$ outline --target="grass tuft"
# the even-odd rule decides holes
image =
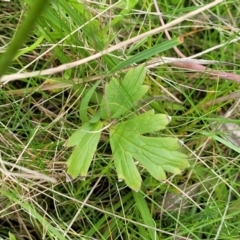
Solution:
[[[205,1],[96,1],[59,0],[49,2],[29,35],[23,36],[25,40],[24,44],[16,48],[9,66],[0,69],[0,74],[6,74],[0,81],[0,169],[1,173],[0,204],[0,238],[35,239],[239,239],[239,148],[239,57],[239,7],[236,1],[214,1],[215,6],[183,21],[181,17],[206,5]],[[137,165],[143,179],[141,191],[137,193],[128,188],[124,182],[118,182],[109,144],[109,134],[107,130],[103,131],[93,162],[85,180],[79,178],[71,179],[66,173],[66,162],[72,150],[66,147],[66,141],[73,132],[81,126],[80,107],[84,98],[96,81],[100,81],[90,100],[87,117],[93,116],[100,104],[105,84],[109,82],[112,76],[122,80],[126,71],[141,63],[147,66],[147,76],[143,84],[150,86],[146,97],[138,103],[133,111],[138,112],[154,109],[156,113],[164,113],[172,116],[172,120],[163,136],[176,136],[184,142],[185,151],[189,156],[190,167],[178,175],[168,174],[166,181],[160,182],[154,179],[142,166]],[[2,60],[24,17],[30,1],[13,0],[9,2],[0,1],[0,50]],[[166,33],[151,34],[148,32],[174,20],[177,22],[167,29],[171,39],[184,39],[183,43],[174,48],[166,49],[161,55],[149,53],[152,48],[169,40]],[[70,66],[55,72],[53,69],[64,64],[72,63],[82,59],[85,64]],[[138,41],[131,41],[135,37],[139,37],[144,32],[146,36]],[[183,56],[189,57],[187,63],[179,59]],[[101,51],[107,51],[114,46],[119,46],[103,55]],[[116,71],[116,66],[122,66],[121,71]],[[126,41],[127,45],[117,45]],[[47,69],[47,74],[40,74]],[[91,57],[98,53],[99,57]],[[141,55],[145,50],[146,56]]]

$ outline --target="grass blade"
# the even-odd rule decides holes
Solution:
[[[134,197],[137,207],[141,214],[143,220],[146,225],[151,227],[153,227],[148,229],[149,234],[152,240],[156,240],[158,239],[156,231],[152,229],[156,227],[151,215],[151,212],[150,214],[149,209],[145,200],[142,193],[140,192],[136,192],[132,191],[132,193]]]
[[[182,43],[182,39],[181,41],[180,38],[174,38],[176,39],[169,40],[157,45],[153,46],[153,47],[146,50],[137,54],[122,62],[112,69],[109,73],[112,73],[118,71],[127,67],[132,64],[149,58],[157,54],[161,53],[178,45]]]
[[[29,33],[30,33],[34,26],[34,25],[44,9],[45,6],[48,1],[47,0],[41,1],[43,0],[37,0],[32,3],[31,8],[28,12],[25,19],[21,25],[20,26],[12,40],[5,54],[4,53],[2,57],[0,60],[0,67],[1,65],[0,72],[0,77],[4,74],[7,68],[11,62],[17,54],[18,50],[22,45],[27,38]]]

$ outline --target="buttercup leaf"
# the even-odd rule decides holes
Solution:
[[[69,140],[70,140],[68,145],[71,146],[75,145],[75,148],[67,162],[68,167],[68,171],[67,172],[70,176],[74,178],[78,176],[86,177],[90,164],[92,160],[98,144],[100,138],[102,125],[102,122],[98,122],[93,124],[89,123],[84,124],[81,128],[76,131]],[[79,136],[79,140],[77,142],[77,136]]]
[[[121,125],[121,129],[124,129],[124,131],[131,131],[131,130],[139,134],[144,134],[153,132],[158,131],[165,128],[166,126],[170,121],[170,117],[164,114],[154,114],[154,110],[151,110],[147,112],[136,117],[125,122],[122,122]]]
[[[142,65],[136,68],[129,71],[122,82],[114,78],[110,82],[110,83],[106,85],[105,92],[105,96],[101,104],[101,118],[103,119],[118,118],[128,111],[133,107],[135,102],[142,98],[144,94],[148,91],[148,86],[142,85],[146,74],[146,70]]]
[[[135,103],[142,98],[149,88],[142,85],[146,72],[146,68],[140,66],[129,71],[122,82],[114,78],[110,82],[105,89],[105,96],[101,102],[100,109],[91,120],[88,120],[87,112],[82,112],[82,121],[88,121],[81,126],[69,139],[67,143],[68,147],[75,147],[67,163],[68,167],[68,173],[73,177],[81,176],[85,177],[89,168],[100,138],[103,122],[99,121],[100,116],[109,126],[110,144],[115,165],[119,180],[124,180],[129,187],[135,191],[139,191],[142,180],[135,162],[139,162],[154,178],[160,181],[166,179],[166,171],[175,174],[179,174],[183,168],[189,167],[186,155],[179,151],[181,147],[179,140],[173,137],[157,137],[143,135],[165,129],[171,118],[164,114],[156,114],[151,110],[138,116],[133,115],[127,120],[113,125],[109,124],[109,120],[114,119],[121,118],[133,108]],[[82,106],[82,111],[87,109],[89,97],[95,89],[93,89],[86,98]]]
[[[110,128],[110,142],[113,152],[113,156],[118,174],[121,173],[121,178],[125,179],[126,183],[131,182],[128,172],[123,168],[118,172],[118,167],[121,163],[125,164],[126,160],[121,157],[124,154],[130,156],[127,161],[133,161],[134,159],[140,162],[149,172],[152,176],[158,180],[164,180],[166,177],[164,170],[176,174],[180,173],[182,169],[188,167],[188,162],[186,158],[186,155],[178,151],[181,147],[179,143],[178,139],[170,137],[148,137],[140,135],[141,134],[150,132],[152,130],[156,131],[165,127],[168,122],[168,115],[158,114],[153,115],[153,111],[150,111],[137,117],[118,124]],[[147,124],[152,122],[151,119],[154,119],[153,127]],[[142,120],[143,124],[143,129],[141,129],[139,124]],[[128,186],[132,187],[132,183]],[[120,155],[119,152],[123,152]]]
[[[118,146],[116,149],[113,147],[112,152],[113,150],[113,158],[114,156],[116,170],[118,174],[118,178],[121,182],[121,180],[125,180],[126,184],[132,189],[136,191],[138,191],[140,189],[142,180],[140,175],[130,153],[127,152],[117,144],[113,144],[113,146],[114,146]],[[113,139],[113,141],[114,141],[118,139]],[[118,161],[118,159],[121,159],[121,161]]]
[[[71,135],[67,142],[67,147],[72,147],[77,145],[81,142],[86,138],[86,135],[88,135],[90,136],[99,131],[100,128],[101,130],[102,124],[101,122],[97,122],[96,124],[86,123],[84,124]]]

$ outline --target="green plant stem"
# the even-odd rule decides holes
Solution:
[[[17,54],[17,52],[27,38],[29,33],[30,33],[34,26],[38,18],[43,11],[43,10],[45,6],[48,1],[47,0],[41,1],[43,0],[35,0],[37,1],[33,1],[31,6],[24,20],[20,26],[8,47],[7,50],[0,59],[0,77],[6,72],[7,68],[10,64],[11,62]]]

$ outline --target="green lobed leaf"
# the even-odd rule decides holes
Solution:
[[[185,154],[179,152],[181,147],[177,138],[169,137],[148,137],[140,135],[141,134],[159,130],[164,128],[168,122],[168,118],[167,115],[161,114],[157,114],[153,115],[153,111],[150,111],[137,117],[118,124],[110,128],[110,141],[117,172],[119,176],[127,182],[125,183],[132,182],[128,186],[132,188],[134,184],[125,168],[121,167],[120,171],[118,166],[126,164],[126,161],[132,161],[133,163],[133,158],[140,162],[149,172],[152,176],[158,180],[162,180],[166,179],[165,171],[167,171],[176,174],[180,173],[181,169],[188,167],[188,162]],[[124,154],[132,156],[127,159],[123,158]],[[141,120],[143,123],[143,129],[141,129],[140,124]],[[135,180],[137,186],[139,186],[139,180]],[[150,124],[153,123],[153,128]]]
[[[15,236],[10,232],[8,233],[9,235],[9,240],[16,240]]]
[[[132,108],[133,108],[135,102],[142,98],[144,94],[148,91],[148,86],[142,85],[146,74],[146,68],[142,66],[138,66],[137,68],[129,70],[129,71],[125,76],[124,80],[121,82],[114,78],[110,81],[110,83],[106,85],[105,91],[105,95],[102,101],[101,106],[101,119],[117,118],[121,117],[121,116]]]
[[[148,164],[150,162],[160,166],[164,169],[168,171],[169,167],[170,166],[181,169],[188,167],[188,162],[186,159],[184,154],[178,151],[181,147],[178,139],[170,137],[149,137],[141,136],[133,132],[127,131],[121,131],[121,135],[119,141],[121,141],[124,149],[132,154],[133,157],[144,165],[144,163]],[[171,172],[176,173],[177,169],[173,172],[172,170]],[[116,130],[119,131],[119,129]]]
[[[86,177],[91,162],[93,158],[95,152],[101,135],[102,124],[103,123],[99,121],[99,122],[93,124],[91,123],[87,123],[85,124],[74,133],[70,138],[68,142],[67,146],[76,146],[67,162],[68,169],[67,173],[72,177],[74,178],[78,176]]]
[[[124,131],[128,130],[129,131],[133,131],[139,134],[152,133],[150,132],[158,131],[165,128],[166,126],[170,121],[170,117],[165,114],[154,114],[154,110],[151,110],[147,112],[136,117],[125,122],[122,122],[121,124],[121,128],[125,130]]]
[[[125,180],[126,184],[132,189],[136,191],[140,190],[142,180],[140,175],[135,164],[134,163],[132,156],[127,152],[119,145],[115,142],[115,144],[113,144],[112,151],[114,162],[118,176],[119,181]],[[113,141],[116,141],[117,141],[116,137]],[[121,161],[115,161],[119,159],[121,159]],[[115,149],[114,146],[118,146]]]
[[[67,142],[66,146],[68,147],[72,147],[78,145],[79,145],[79,143],[83,141],[83,140],[86,136],[86,134],[91,134],[96,133],[97,130],[98,132],[100,128],[101,130],[102,124],[101,122],[96,122],[95,124],[87,123],[84,124],[71,135]]]

